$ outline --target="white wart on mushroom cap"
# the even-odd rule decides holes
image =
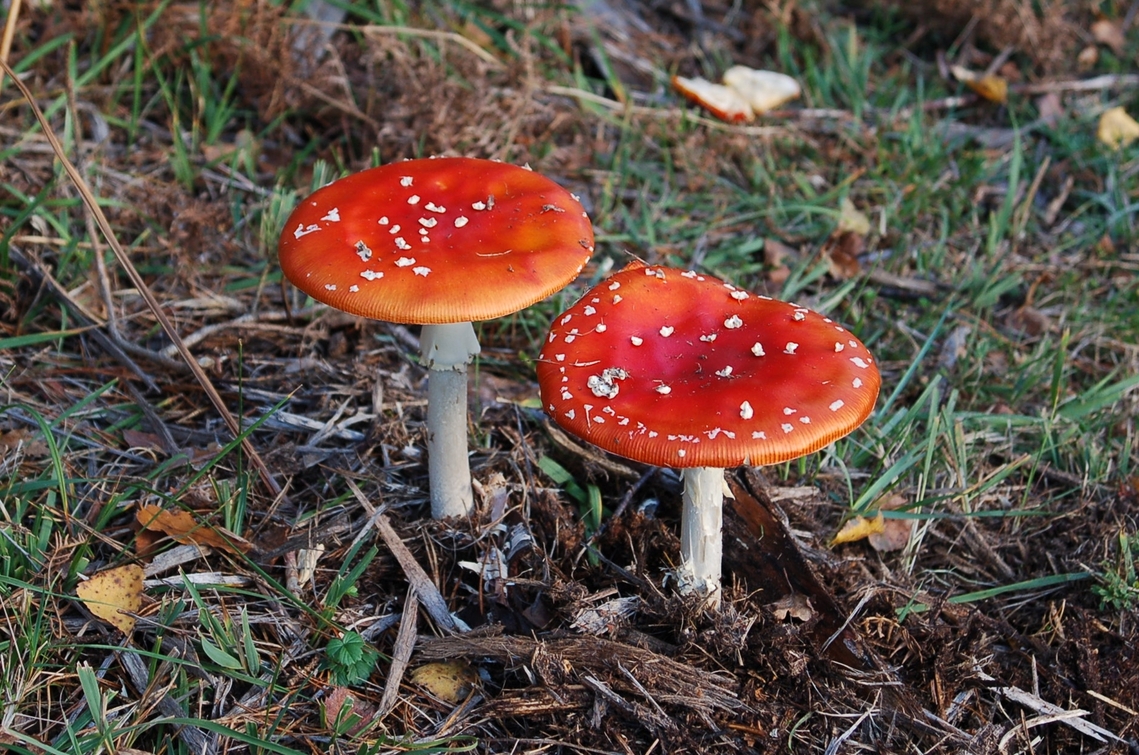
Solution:
[[[728,467],[779,463],[817,450],[854,430],[870,414],[880,389],[880,375],[870,352],[848,330],[822,315],[798,306],[749,293],[713,277],[635,262],[599,284],[553,322],[537,366],[543,405],[560,426],[604,449],[649,464],[674,467]]]
[[[518,311],[562,288],[578,274],[593,251],[593,231],[584,209],[573,195],[548,178],[519,166],[472,158],[451,157],[406,161],[363,171],[331,183],[303,200],[287,221],[279,242],[279,259],[285,275],[305,293],[338,309],[370,318],[414,324],[438,324],[488,319]]]

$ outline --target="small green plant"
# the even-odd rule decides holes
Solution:
[[[1103,572],[1099,577],[1101,583],[1093,586],[1092,591],[1101,598],[1101,608],[1119,611],[1127,611],[1139,606],[1139,577],[1135,566],[1139,560],[1139,538],[1130,537],[1124,530],[1119,533],[1119,552],[1115,563],[1105,560],[1102,565]]]
[[[374,669],[379,656],[378,651],[371,647],[359,633],[350,630],[341,637],[330,640],[326,648],[325,668],[330,671],[333,683],[342,686],[352,686],[366,681]]]

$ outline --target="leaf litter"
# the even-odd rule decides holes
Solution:
[[[254,653],[274,657],[273,678],[289,692],[289,721],[273,735],[292,749],[331,729],[345,706],[367,719],[386,685],[396,691],[381,734],[347,723],[366,742],[388,747],[393,737],[475,736],[486,751],[534,748],[683,752],[712,747],[731,752],[917,747],[923,751],[1002,752],[1035,736],[1052,752],[1084,747],[1088,737],[1116,753],[1137,736],[1130,712],[1139,708],[1134,617],[1106,618],[1088,591],[1037,589],[1024,601],[952,602],[936,566],[986,586],[1074,571],[1105,556],[1091,546],[1136,521],[1135,492],[1091,491],[1055,470],[1032,493],[1063,498],[1060,516],[1017,522],[950,518],[923,523],[923,570],[855,541],[830,550],[821,543],[848,511],[839,481],[825,473],[789,492],[752,471],[734,479],[725,544],[729,588],[723,611],[713,616],[674,595],[666,566],[677,558],[678,485],[667,472],[628,467],[631,480],[549,440],[526,404],[535,388],[514,354],[530,346],[525,322],[493,323],[492,364],[519,392],[510,402],[482,401],[488,436],[472,452],[477,479],[502,478],[472,522],[444,524],[423,521],[423,371],[406,359],[415,332],[314,311],[265,282],[257,241],[208,198],[249,190],[233,172],[204,173],[192,188],[139,165],[169,165],[169,146],[150,128],[132,158],[107,149],[102,189],[122,200],[115,226],[138,235],[131,254],[169,276],[148,275],[148,284],[196,338],[195,353],[229,404],[261,417],[282,401],[294,417],[316,418],[316,427],[289,420],[250,433],[268,468],[290,483],[279,494],[252,482],[244,459],[219,453],[230,438],[125,280],[116,279],[112,308],[86,290],[62,288],[45,300],[29,266],[3,288],[5,338],[27,325],[49,332],[82,304],[98,324],[113,317],[123,356],[87,333],[46,352],[29,346],[0,354],[9,409],[0,427],[20,455],[20,480],[51,474],[51,460],[32,412],[56,419],[70,469],[99,468],[101,483],[78,482],[79,509],[57,509],[73,534],[90,522],[110,523],[92,542],[99,565],[120,557],[132,538],[130,510],[115,511],[156,469],[156,455],[170,448],[196,450],[189,465],[164,468],[162,484],[177,490],[205,469],[212,480],[250,490],[242,541],[223,536],[219,554],[191,553],[179,568],[206,573],[225,563],[253,577],[254,596],[201,587],[196,610],[172,619],[171,630],[198,632],[205,615],[228,627],[249,611]],[[241,20],[176,3],[151,42],[172,66],[193,62],[179,39],[201,34],[205,54],[240,73],[242,105],[266,121],[291,109],[307,113],[258,146],[273,170],[289,164],[285,146],[310,135],[383,145],[386,160],[424,150],[523,159],[577,187],[595,208],[604,209],[604,179],[592,162],[619,132],[584,108],[588,100],[540,92],[525,72],[538,54],[523,37],[474,37],[497,65],[456,45],[440,57],[415,35],[330,36],[331,56],[294,57],[280,9],[260,6]],[[437,590],[409,657],[414,669],[437,663],[478,672],[468,695],[454,702],[387,675],[390,659],[350,696],[309,661],[341,627],[352,627],[382,652],[395,652],[409,584]],[[765,38],[762,27],[782,20],[804,44],[827,45],[817,22],[793,5],[781,12],[750,4],[744,39],[729,33],[727,8],[704,3],[703,19],[630,8],[646,25],[624,59],[675,62],[693,30],[741,57]],[[93,613],[129,635],[141,603],[141,568],[98,571],[74,587]],[[707,159],[730,174],[752,148],[739,135],[703,125],[675,155],[678,175],[695,190],[708,180]],[[216,702],[209,679],[188,675],[187,695],[223,722],[267,714],[276,704],[254,670]],[[554,454],[575,479],[603,488],[605,503],[630,498],[623,514],[588,533],[571,499],[539,471],[542,453]],[[831,281],[856,280],[878,242],[867,222],[847,229],[829,268]],[[790,278],[826,235],[767,226],[772,266]],[[50,155],[29,148],[4,180],[30,196],[52,176]],[[57,29],[115,28],[126,12],[112,3],[71,16],[39,11]],[[68,272],[43,226],[12,241],[42,271]],[[187,543],[216,531],[187,511],[148,512],[164,533]],[[122,383],[134,379],[126,355],[162,386],[144,413]],[[142,700],[150,681],[127,663],[109,668],[126,694]],[[300,600],[269,585],[263,575],[283,583],[290,569],[311,579],[313,599]],[[208,291],[227,291],[255,317],[193,305]],[[804,123],[809,140],[845,160],[857,157],[837,146],[864,133],[833,140]],[[73,610],[57,626],[67,639],[86,637],[90,622]],[[64,66],[43,61],[27,78],[42,92]],[[203,144],[204,161],[240,157],[236,128],[229,149]],[[66,724],[43,716],[28,732],[50,742]],[[1034,15],[1022,34],[1067,39]],[[65,563],[75,552],[78,537],[53,544],[52,557]],[[592,42],[569,34],[569,51],[595,60]],[[184,587],[171,583],[158,598],[165,605],[190,598]],[[997,38],[1004,1],[978,31]],[[154,628],[134,632],[140,649],[159,648]],[[111,658],[93,642],[74,651],[97,663]],[[27,597],[58,610],[46,581]],[[274,76],[246,59],[245,51],[275,59]],[[338,603],[329,598],[358,564],[365,564]],[[104,417],[64,411],[94,398]],[[384,543],[371,561],[361,557],[374,531]],[[177,653],[208,655],[207,645],[184,641]],[[1024,54],[1046,56],[1068,43],[1027,48]],[[665,131],[661,122],[640,122],[647,139]],[[974,369],[968,352],[947,369]],[[171,238],[142,230],[154,218]],[[228,663],[241,663],[237,644],[225,651]],[[325,549],[319,563],[295,554]],[[20,601],[5,595],[6,619]]]

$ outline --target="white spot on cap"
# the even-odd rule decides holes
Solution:
[[[408,267],[414,265],[416,262],[415,258],[402,257],[395,261],[395,265],[398,267]]]
[[[794,425],[787,423],[782,423],[781,428],[785,434],[790,434],[794,429]]]
[[[596,313],[595,307],[587,305],[583,310],[583,312],[586,316],[590,316]]]
[[[851,340],[849,340],[848,343],[851,347],[857,349],[859,345],[857,341]]]
[[[678,449],[677,452],[677,456],[681,458],[685,457],[687,453],[685,449]]]
[[[438,224],[438,220],[435,218],[428,218],[424,217],[418,219],[419,224],[425,229],[434,228]],[[422,233],[426,233],[426,231],[421,229],[420,232]]]
[[[697,272],[690,270],[681,273],[682,277],[693,279],[697,279]]]
[[[361,260],[366,262],[371,258],[373,253],[371,249],[365,244],[363,240],[359,240],[356,242],[355,249],[357,254]]]
[[[407,203],[411,205],[415,205],[419,203],[420,199],[419,195],[413,195],[408,198]]]
[[[801,321],[805,320],[807,310],[799,309],[794,311],[793,320],[797,321]]]
[[[567,324],[572,318],[574,316],[571,314],[567,314],[560,320],[560,324],[563,325]]]
[[[716,371],[716,375],[724,378],[728,378],[731,374],[733,369],[730,365],[723,368],[722,370]]]
[[[715,341],[717,337],[717,334],[713,333],[711,334],[703,335],[699,337],[699,340],[703,342],[710,343]]]
[[[741,318],[737,315],[733,315],[724,321],[724,326],[729,329],[735,329],[739,328],[743,326],[743,322]]]
[[[327,284],[323,287],[327,290],[331,291],[335,291],[338,289],[337,288],[336,284]]]
[[[555,356],[555,360],[561,362],[565,360],[566,356],[565,354],[556,354]]]
[[[783,410],[784,415],[788,415],[788,416],[796,413],[797,411],[796,409],[789,407],[785,407]]]
[[[621,368],[614,367],[604,369],[600,374],[590,376],[587,381],[587,386],[596,397],[611,399],[618,395],[619,389],[617,381],[627,378],[627,372]]]
[[[394,241],[398,249],[408,251],[411,247],[409,243],[405,239],[401,237],[397,237]]]
[[[862,381],[859,377],[855,377],[852,382],[852,386],[857,389],[862,387]]]
[[[765,352],[762,346],[758,341],[751,347],[751,351],[755,356],[760,357],[765,356]]]
[[[751,419],[754,415],[754,411],[753,408],[748,401],[744,401],[740,407],[740,415],[742,419],[747,420]]]
[[[767,438],[765,431],[753,431],[752,436],[753,439],[762,440],[766,440]]]
[[[660,335],[663,337],[667,337],[671,336],[675,329],[671,326],[662,326],[659,331]]]
[[[788,342],[785,347],[784,353],[792,355],[795,354],[796,349],[799,347],[799,344],[794,342]]]
[[[576,415],[575,410],[571,408],[565,412],[565,416],[570,420],[574,420]]]
[[[636,336],[631,336],[630,341],[633,346],[639,346],[643,344],[643,338]]]
[[[354,284],[350,286],[349,291],[353,293],[355,293],[359,291],[359,286]]]
[[[655,389],[659,394],[666,395],[671,393],[671,387],[664,384],[660,384]]]
[[[326,215],[321,218],[321,220],[332,222],[339,222],[341,218],[340,217],[338,208],[331,208]]]
[[[466,216],[460,216],[455,219],[454,224],[455,228],[461,228],[468,224],[469,220]]]
[[[811,421],[809,416],[804,416],[799,418],[799,421],[803,424],[810,424]]]
[[[306,227],[302,224],[298,224],[297,228],[294,231],[294,235],[295,239],[299,239],[304,236],[321,230],[320,226],[313,224]]]
[[[392,235],[394,235],[400,232],[401,226],[398,224],[394,225],[393,225],[389,231]]]
[[[612,291],[617,289],[620,288],[620,282],[614,281],[608,286],[608,290]]]
[[[409,176],[403,176],[400,180],[401,186],[406,187],[410,187],[413,183],[413,177]]]
[[[429,202],[424,206],[426,210],[437,213],[443,213],[446,211],[444,207],[436,204]]]
[[[858,367],[864,369],[869,366],[868,362],[860,357],[853,357],[850,361]]]
[[[606,331],[607,330],[607,326],[603,323],[599,323],[596,327],[596,332],[601,333]]]
[[[836,341],[834,350],[837,354],[838,353],[843,351],[845,347],[841,342],[837,342]]]
[[[624,299],[619,294],[615,294],[612,298],[612,304],[616,304],[622,301]]]
[[[413,272],[417,275],[425,277],[431,272],[430,268],[424,266],[421,266],[413,268]]]
[[[844,401],[840,400],[836,400],[829,405],[829,409],[833,412],[837,411],[844,406]]]
[[[371,281],[379,279],[383,277],[383,272],[366,269],[360,273],[360,277],[365,279]]]
[[[748,298],[748,292],[740,290],[736,290],[731,292],[730,296],[734,299],[741,301]]]
[[[472,204],[472,208],[477,211],[481,211],[487,209],[487,204],[481,201],[477,201]]]

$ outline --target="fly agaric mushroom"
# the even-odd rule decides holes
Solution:
[[[278,244],[282,272],[304,293],[337,309],[369,318],[421,325],[421,358],[430,371],[428,383],[427,442],[432,511],[435,519],[469,514],[473,506],[467,442],[467,366],[480,348],[471,322],[515,313],[560,289],[577,276],[593,251],[593,229],[578,199],[555,182],[528,169],[481,159],[450,157],[406,161],[363,171],[334,182],[305,198],[289,218]]]
[[[880,386],[880,375],[867,348],[842,326],[806,308],[749,293],[713,277],[635,262],[594,287],[555,321],[536,364],[542,400],[550,416],[563,428],[608,451],[643,463],[684,469],[680,580],[684,590],[703,592],[713,604],[718,603],[721,577],[723,468],[744,465],[768,465],[790,460],[820,449],[855,429],[872,411]]]

